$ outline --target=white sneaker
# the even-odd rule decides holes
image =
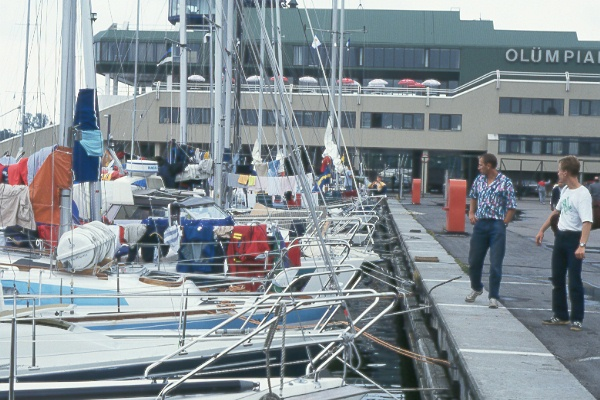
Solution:
[[[483,291],[477,291],[473,290],[466,296],[465,301],[471,303],[472,303],[475,301],[477,297],[483,293]]]
[[[494,298],[490,298],[489,301],[489,308],[493,309],[497,309],[498,307],[498,300]]]

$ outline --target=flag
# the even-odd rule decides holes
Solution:
[[[331,174],[331,170],[329,165],[328,164],[325,168],[324,172],[319,176],[312,190],[312,192],[324,191],[323,190],[324,186],[330,184],[332,175]]]
[[[317,49],[321,44],[321,43],[317,36],[315,35],[312,43],[312,47],[315,49]]]
[[[159,66],[172,61],[173,60],[171,52],[172,48],[169,48],[165,54],[161,57],[157,65],[158,66]]]

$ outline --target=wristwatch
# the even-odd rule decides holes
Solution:
[[[579,247],[584,247],[585,248],[586,247],[586,243],[582,242],[580,242],[579,245]]]

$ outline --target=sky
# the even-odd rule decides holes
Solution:
[[[495,29],[518,30],[564,31],[577,32],[579,39],[600,41],[600,32],[597,21],[600,11],[600,2],[587,0],[503,0],[499,1],[483,0],[430,0],[426,1],[390,0],[345,0],[345,9],[391,9],[460,11],[462,20],[493,20]],[[31,6],[29,48],[28,53],[26,113],[45,113],[53,121],[58,112],[57,95],[60,81],[59,62],[60,22],[58,16],[62,7],[62,0],[30,0]],[[25,69],[25,43],[28,0],[19,0],[2,9],[0,29],[0,43],[5,60],[0,65],[0,130],[7,129],[17,132],[20,128],[19,124]],[[138,0],[92,0],[92,11],[98,15],[94,27],[94,33],[107,29],[111,24],[116,23],[122,28],[128,25],[133,30],[136,25]],[[168,0],[141,0],[140,30],[163,29],[178,29],[167,22]],[[300,7],[319,8],[331,8],[333,0],[297,0]],[[98,79],[99,92],[103,90],[104,79]],[[343,0],[337,0],[340,6]]]

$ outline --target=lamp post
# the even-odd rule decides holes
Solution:
[[[422,184],[421,188],[421,192],[423,196],[426,192],[428,173],[427,167],[429,159],[429,155],[427,150],[424,150],[422,154],[421,161],[422,161],[421,172]]]

